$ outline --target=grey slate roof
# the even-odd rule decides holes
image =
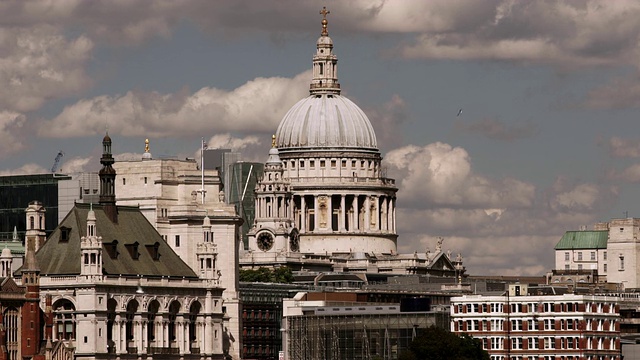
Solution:
[[[110,275],[141,275],[147,277],[158,277],[162,276],[196,278],[198,277],[189,266],[175,253],[137,207],[118,206],[118,223],[114,224],[108,218],[101,205],[92,205],[96,216],[96,234],[102,237],[103,247],[102,255],[103,261],[103,274]],[[63,275],[80,274],[81,256],[80,245],[81,237],[86,235],[86,219],[91,205],[77,203],[62,221],[35,255],[42,275]],[[125,245],[138,242],[139,259],[134,259]],[[117,239],[116,249],[118,254],[116,258],[112,258],[106,248]],[[157,243],[159,255],[158,261],[154,259],[150,250]],[[68,240],[61,240],[63,228],[68,229]]]

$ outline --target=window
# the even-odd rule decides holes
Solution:
[[[582,252],[578,252],[578,261],[582,261],[583,260],[582,256]]]
[[[323,168],[324,168],[326,164],[325,160],[321,160],[320,163],[320,167]]]
[[[555,330],[555,320],[553,319],[545,319],[544,322],[544,329],[547,330]]]
[[[148,181],[148,178],[146,177],[144,177],[144,184],[146,185]]]
[[[126,178],[123,178],[122,181],[122,185],[126,185]]]
[[[625,269],[624,261],[624,257],[625,256],[621,255],[619,257],[619,271],[624,271]]]
[[[347,163],[346,160],[342,160],[341,162],[341,166],[342,168],[346,168]]]
[[[523,348],[522,343],[523,345],[523,339],[518,337],[519,338],[512,338],[512,349],[521,349]]]
[[[68,242],[69,240],[70,230],[72,229],[63,226],[63,227],[60,228],[60,237],[59,241],[62,242]]]
[[[125,246],[130,254],[131,258],[135,260],[138,260],[140,255],[139,248],[139,244],[137,241],[131,244],[125,244]]]
[[[527,337],[528,348],[531,349],[537,349],[538,347],[538,339],[533,337],[529,337],[528,339]]]
[[[583,270],[583,264],[578,264],[578,270]]]
[[[304,160],[300,160],[299,168],[300,166],[300,168],[304,168]]]
[[[570,268],[570,265],[569,264],[565,264],[565,265],[564,269],[567,270],[571,269]]]
[[[331,160],[331,167],[334,168],[336,167],[336,160]]]
[[[565,261],[569,261],[570,260],[570,256],[569,252],[566,252],[564,253]]]
[[[607,271],[607,264],[603,264],[603,272],[606,273]]]
[[[111,259],[117,259],[119,253],[118,253],[117,249],[118,241],[114,240],[110,243],[103,243],[106,251]]]
[[[596,259],[596,252],[594,251],[593,250],[590,254],[590,260],[595,261]]]
[[[603,253],[603,259],[606,260],[607,260],[607,253],[605,250]]]
[[[180,235],[175,235],[175,247],[180,247]]]

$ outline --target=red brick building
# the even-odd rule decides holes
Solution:
[[[528,295],[526,285],[511,285],[509,293],[504,296],[467,295],[451,298],[451,331],[459,334],[466,333],[482,341],[483,348],[489,352],[492,360],[621,360],[620,333],[620,317],[617,297],[597,295],[566,294],[548,295]]]

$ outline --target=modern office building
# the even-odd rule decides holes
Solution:
[[[53,216],[47,216],[46,228],[50,231],[56,227],[58,223],[58,212],[60,200],[59,195],[59,182],[72,179],[69,175],[52,174],[17,175],[7,176],[0,176],[0,239],[5,240],[12,240],[14,229],[17,229],[20,239],[24,237],[26,227],[24,213],[27,204],[37,198]]]
[[[283,359],[397,359],[421,330],[431,326],[447,329],[449,324],[448,296],[424,294],[413,296],[410,291],[403,293],[387,293],[383,303],[375,292],[301,292],[291,299],[284,300],[282,328],[284,342]],[[447,299],[447,304],[438,303],[437,298]]]

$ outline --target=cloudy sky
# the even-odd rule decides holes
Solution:
[[[343,1],[106,1],[0,1],[0,174],[49,173],[59,151],[65,153],[60,166],[64,172],[97,171],[101,137],[108,128],[116,154],[141,154],[145,138],[150,138],[153,156],[194,156],[203,135],[211,147],[232,147],[243,152],[246,160],[265,161],[271,137],[287,109],[307,94],[312,57],[321,28],[319,11],[325,4],[329,10],[329,28],[339,60],[339,79],[344,93],[367,113],[375,128],[389,177],[398,179],[399,250],[406,252],[433,250],[438,236],[445,237],[444,248],[463,255],[469,274],[542,274],[553,268],[553,248],[564,232],[614,218],[640,215],[640,128],[638,121],[640,102],[640,5],[637,1],[381,0]]]

